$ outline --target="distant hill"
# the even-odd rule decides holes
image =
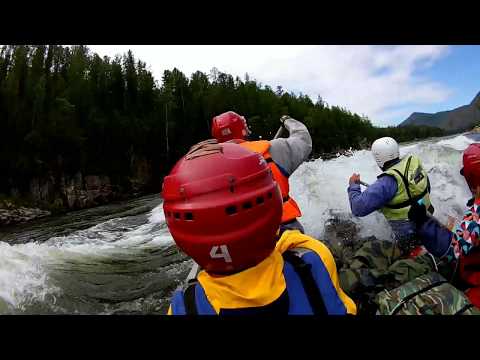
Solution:
[[[439,112],[433,114],[427,113],[414,112],[398,126],[415,125],[424,125],[438,127],[448,131],[463,130],[471,128],[480,121],[480,91],[470,104],[462,106],[452,110]]]

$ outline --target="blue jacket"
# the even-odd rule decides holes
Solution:
[[[387,175],[379,178],[376,182],[372,184],[362,193],[359,184],[351,184],[348,188],[348,193],[352,212],[354,216],[362,217],[382,208],[392,200],[396,194],[398,187],[396,179],[392,176]]]
[[[362,217],[382,208],[392,200],[397,193],[398,187],[396,179],[393,176],[387,175],[379,178],[376,182],[372,184],[363,192],[361,192],[360,184],[352,184],[347,188],[352,214],[355,216]],[[408,238],[414,236],[416,232],[415,225],[413,222],[406,220],[398,220],[389,222],[397,239]]]
[[[480,213],[480,200],[471,199],[467,204],[467,208],[464,214],[463,220],[451,230],[442,225],[432,218],[429,218],[419,229],[418,234],[422,237],[422,241],[425,248],[435,256],[444,258],[448,261],[456,260],[461,256],[468,255],[473,247],[475,247],[476,240],[480,233],[480,222],[478,214]]]
[[[422,225],[418,231],[419,236],[422,238],[422,243],[429,252],[433,255],[437,257],[443,257],[449,252],[452,239],[452,232],[443,226],[441,226],[435,219],[431,218]]]

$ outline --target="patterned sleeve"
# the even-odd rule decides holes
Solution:
[[[453,234],[449,250],[446,255],[448,260],[451,261],[469,253],[472,248],[480,245],[479,239],[480,229],[479,213],[480,211],[480,204],[474,204],[468,208],[464,215],[463,220],[452,229]]]

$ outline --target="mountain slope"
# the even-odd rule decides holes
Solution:
[[[447,130],[462,130],[470,128],[476,123],[480,122],[480,91],[470,104],[462,106],[452,110],[439,112],[433,114],[427,113],[414,112],[398,126],[415,125],[425,125],[437,127]]]

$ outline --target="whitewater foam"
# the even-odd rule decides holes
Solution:
[[[47,294],[56,295],[61,291],[58,287],[47,284],[47,276],[44,267],[44,259],[55,257],[54,253],[54,249],[34,243],[25,244],[21,246],[17,245],[13,246],[0,241],[0,313],[8,313],[14,310],[23,309],[30,304],[36,301],[40,302],[44,301]]]
[[[54,306],[54,299],[62,292],[50,275],[52,271],[70,271],[69,268],[87,264],[91,266],[113,259],[133,259],[146,256],[154,249],[161,249],[171,245],[173,240],[166,226],[162,226],[163,210],[161,205],[153,209],[142,225],[128,225],[124,218],[114,218],[86,229],[77,231],[65,236],[55,236],[40,244],[35,242],[15,245],[0,242],[0,313],[22,312],[25,308],[35,303],[41,303],[49,296],[50,307]]]
[[[327,161],[320,159],[302,164],[290,178],[290,187],[292,196],[298,202],[303,214],[301,221],[305,228],[306,232],[315,237],[321,238],[324,234],[324,223],[333,215],[349,216],[351,212],[347,192],[348,180],[352,173],[360,173],[362,180],[368,183],[373,183],[381,172],[374,160],[369,150],[354,151],[353,156],[341,156],[335,159]],[[401,157],[410,153],[418,155],[429,175],[432,189],[431,194],[432,203],[435,207],[435,216],[441,221],[446,223],[449,215],[458,219],[462,215],[466,202],[470,196],[469,191],[464,179],[459,173],[462,159],[461,155],[463,150],[475,141],[463,135],[441,140],[433,139],[400,147]],[[383,239],[392,239],[392,233],[383,215],[377,211],[365,217],[353,219],[360,227],[361,236],[368,236],[373,235]]]

